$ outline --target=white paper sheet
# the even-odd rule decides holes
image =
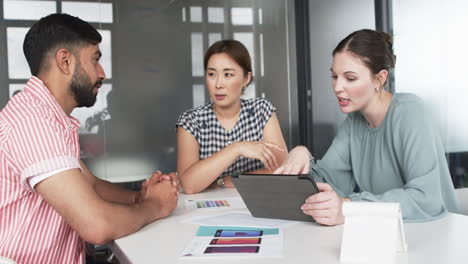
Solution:
[[[194,239],[189,243],[182,253],[181,258],[223,258],[227,257],[234,258],[271,257],[283,257],[283,237],[281,229],[277,229],[278,233],[276,234],[271,234],[265,233],[259,236],[253,237],[217,237],[213,235],[209,236],[205,236],[195,235]],[[225,244],[221,245],[217,244],[213,244],[213,240],[232,239],[241,239],[239,240],[252,239],[256,240],[260,238],[259,242],[254,244],[251,243],[247,244],[231,244],[229,245]],[[209,253],[210,251],[227,250],[233,250],[236,249],[244,248],[239,251],[244,251],[244,253]],[[223,225],[215,228],[223,229]],[[203,226],[199,227],[203,229]],[[258,230],[262,230],[260,227]]]
[[[263,218],[257,218],[252,216],[249,212],[243,211],[229,211],[231,212],[219,214],[214,216],[203,216],[193,217],[185,220],[184,222],[192,223],[202,225],[213,225],[234,226],[238,226],[265,227],[281,227],[292,224],[297,223],[297,221],[291,221],[275,219]]]

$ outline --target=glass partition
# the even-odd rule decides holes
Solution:
[[[465,101],[468,96],[468,84],[463,80],[468,71],[466,63],[468,55],[465,51],[468,41],[468,34],[466,27],[468,20],[468,2],[460,0],[449,0],[445,1],[431,0],[415,0],[411,1],[393,0],[394,46],[397,62],[395,73],[395,86],[397,92],[409,92],[417,94],[426,102],[436,127],[441,137],[448,156],[452,177],[456,186],[464,186],[463,178],[468,182],[468,108]]]
[[[99,93],[96,106],[77,109],[71,114],[81,121],[80,133],[81,157],[95,175],[101,178],[116,182],[137,181],[149,177],[155,170],[176,171],[176,143],[175,124],[182,111],[207,103],[209,99],[205,89],[203,62],[204,53],[211,44],[220,39],[236,39],[244,43],[251,53],[253,59],[255,82],[246,91],[245,98],[266,97],[276,108],[286,142],[291,145],[295,123],[294,115],[296,100],[292,86],[295,76],[290,70],[295,61],[289,54],[294,44],[292,1],[274,0],[250,0],[230,1],[198,0],[176,1],[171,0],[137,1],[128,0],[112,1],[2,1],[3,16],[0,20],[0,54],[5,60],[0,62],[0,81],[5,89],[0,91],[0,109],[13,94],[20,90],[30,75],[21,47],[25,34],[33,23],[46,14],[60,12],[78,16],[94,25],[104,37],[100,45],[103,55],[101,59],[107,78]],[[21,12],[31,3],[37,6],[36,11],[31,13]],[[8,74],[2,73],[3,66]]]

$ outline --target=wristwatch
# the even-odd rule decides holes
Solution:
[[[309,152],[309,163],[311,161],[315,163],[315,159],[313,155]]]
[[[221,176],[218,180],[217,178],[217,184],[220,188],[224,188],[225,186],[224,180]]]

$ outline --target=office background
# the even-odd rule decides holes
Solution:
[[[467,24],[468,2],[460,0],[270,0],[179,0],[25,1],[3,0],[0,7],[0,110],[24,84],[30,75],[22,50],[23,37],[31,25],[41,17],[50,13],[61,12],[78,16],[94,25],[103,35],[101,46],[103,53],[102,61],[107,77],[94,107],[75,110],[72,114],[81,121],[80,138],[82,159],[98,177],[116,182],[138,181],[147,177],[156,170],[172,171],[176,169],[176,143],[175,124],[179,115],[185,110],[210,101],[204,85],[203,54],[214,41],[234,38],[245,44],[252,56],[255,82],[246,90],[245,98],[265,97],[275,105],[284,137],[289,148],[299,144],[306,144],[318,159],[323,156],[331,142],[339,124],[346,117],[339,110],[331,85],[329,69],[332,61],[331,52],[339,41],[354,30],[365,28],[389,31],[394,34],[397,63],[391,84],[392,91],[416,93],[426,101],[442,138],[455,185],[461,188],[468,177],[468,107],[463,103],[468,94],[463,78],[468,70],[465,62],[468,56],[464,50],[468,39],[468,31],[462,26]]]

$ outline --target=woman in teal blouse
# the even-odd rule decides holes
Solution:
[[[305,214],[311,215],[317,222],[327,225],[343,224],[342,204],[347,201],[396,202],[400,203],[404,221],[409,222],[434,220],[443,216],[448,212],[458,212],[458,207],[441,140],[431,125],[431,118],[425,109],[422,100],[412,94],[397,93],[393,94],[384,89],[387,82],[389,71],[394,68],[395,60],[392,49],[392,40],[388,34],[371,30],[360,30],[351,34],[340,42],[333,52],[333,64],[331,70],[333,88],[341,111],[348,115],[323,159],[316,163],[312,161],[309,151],[303,146],[299,146],[290,151],[288,158],[274,173],[296,174],[309,172],[317,180],[320,193],[309,197],[301,207]]]

